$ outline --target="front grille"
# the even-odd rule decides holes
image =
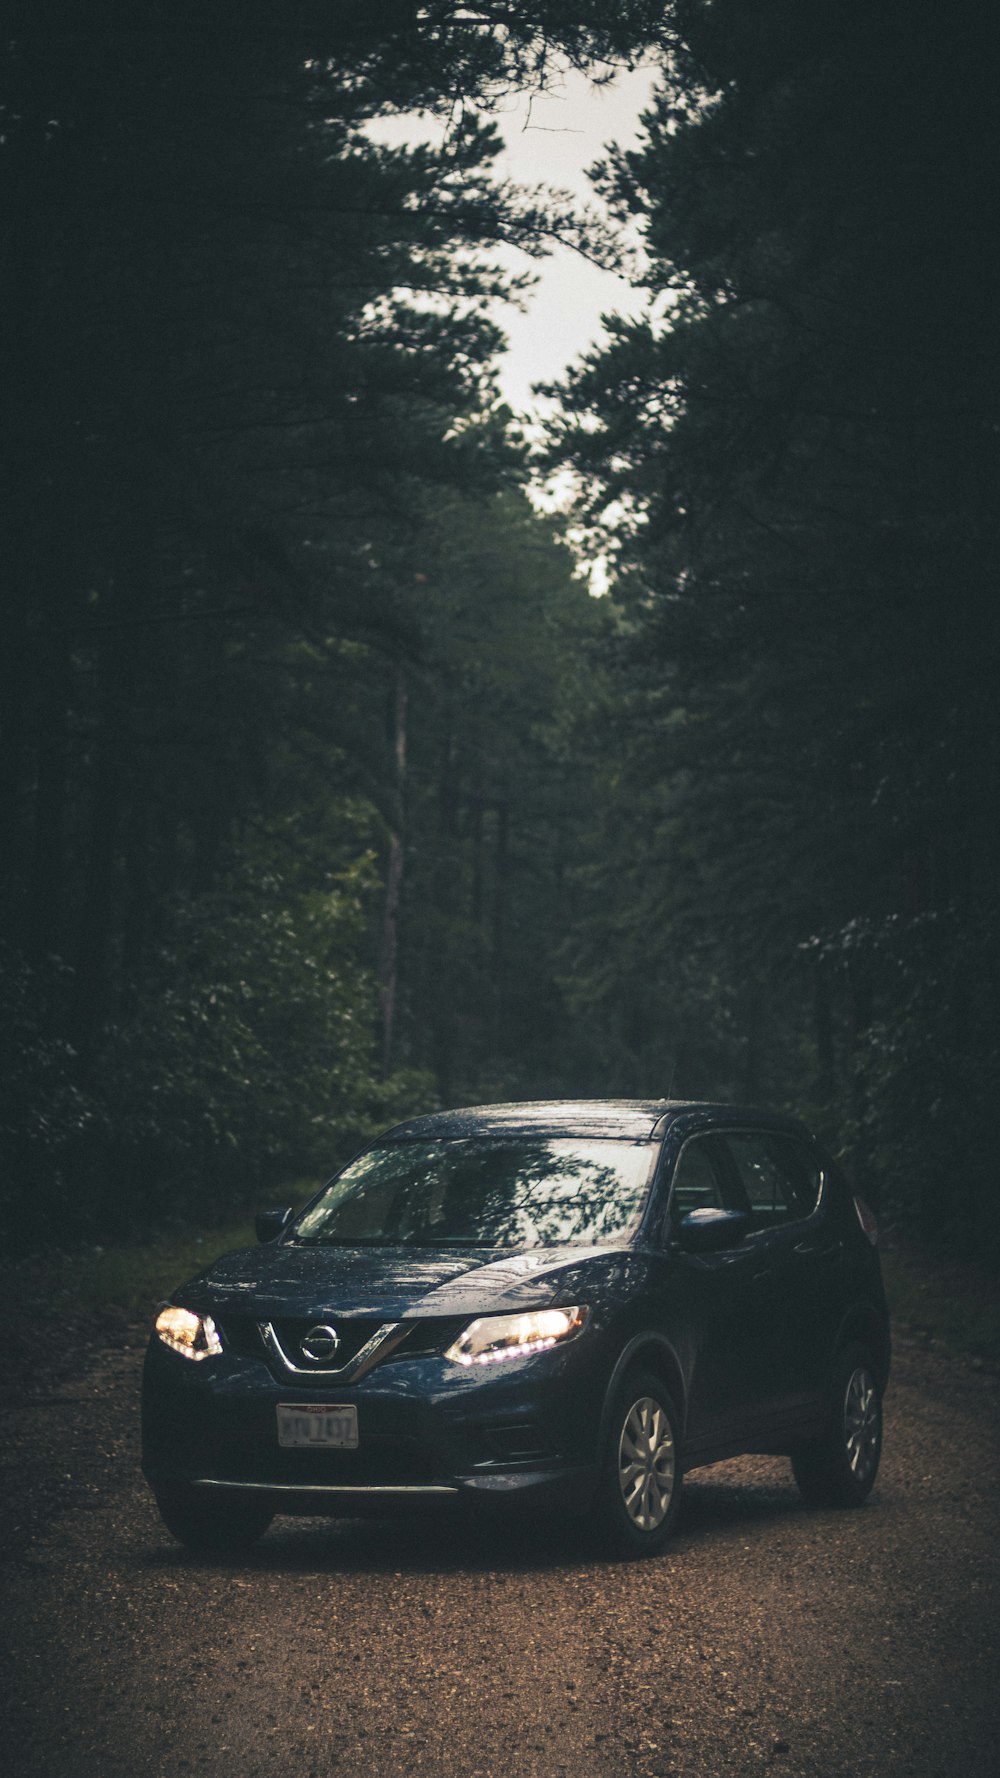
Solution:
[[[226,1348],[238,1355],[248,1357],[264,1357],[264,1348],[259,1332],[257,1320],[252,1317],[238,1314],[215,1318]]]
[[[271,1322],[281,1347],[293,1364],[303,1367],[308,1363],[300,1351],[301,1339],[315,1326],[332,1325],[339,1335],[340,1344],[330,1364],[312,1367],[318,1374],[331,1369],[339,1370],[350,1364],[366,1343],[385,1322],[384,1318],[314,1315],[310,1317],[280,1318]],[[426,1317],[413,1320],[401,1342],[393,1347],[387,1356],[392,1361],[436,1355],[445,1352],[468,1323],[469,1316],[453,1317]],[[215,1317],[225,1346],[238,1356],[264,1358],[269,1356],[260,1333],[258,1318],[238,1313]]]
[[[470,1321],[468,1316],[456,1317],[428,1317],[415,1320],[403,1340],[391,1355],[393,1360],[438,1354],[446,1351]]]
[[[385,1323],[385,1317],[343,1317],[332,1314],[318,1314],[305,1318],[301,1317],[272,1319],[271,1324],[282,1350],[295,1366],[305,1366],[319,1373],[325,1370],[340,1370],[352,1362],[360,1351]],[[314,1365],[302,1355],[301,1342],[310,1331],[319,1326],[332,1326],[338,1335],[340,1343],[331,1358],[322,1364]]]

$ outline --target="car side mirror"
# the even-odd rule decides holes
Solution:
[[[682,1218],[675,1228],[675,1237],[681,1248],[691,1252],[712,1252],[738,1245],[750,1225],[750,1219],[745,1212],[711,1207],[694,1210]]]
[[[291,1221],[294,1213],[291,1206],[267,1208],[258,1212],[255,1218],[255,1231],[258,1242],[263,1243],[277,1239]]]

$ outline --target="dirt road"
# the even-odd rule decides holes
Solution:
[[[1000,1447],[998,1379],[913,1348],[899,1350],[889,1399],[882,1480],[862,1513],[810,1512],[801,1507],[784,1462],[748,1458],[693,1475],[678,1535],[660,1560],[623,1566],[597,1560],[576,1527],[475,1531],[452,1524],[355,1524],[279,1519],[257,1550],[237,1562],[195,1558],[170,1543],[136,1470],[139,1346],[96,1353],[87,1373],[9,1410],[0,1457],[7,1528],[0,1672],[5,1702],[5,1770],[22,1778],[170,1778],[233,1773],[252,1778],[358,1778],[410,1772],[440,1778],[653,1778],[744,1778],[764,1772],[794,1778],[863,1778],[874,1773],[920,1778],[995,1778],[1000,1771]]]

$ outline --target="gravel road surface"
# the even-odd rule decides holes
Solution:
[[[6,1771],[18,1778],[175,1778],[236,1773],[243,1778],[355,1778],[412,1773],[437,1778],[654,1778],[744,1778],[761,1773],[807,1778],[996,1778],[1000,1771],[1000,1446],[998,1378],[911,1346],[897,1350],[880,1485],[862,1512],[806,1511],[781,1460],[744,1459],[693,1474],[677,1536],[660,1559],[632,1565],[600,1561],[575,1525],[479,1529],[450,1521],[353,1523],[279,1519],[257,1549],[239,1561],[192,1557],[170,1542],[137,1471],[137,1406],[141,1339],[94,1354],[87,1371],[8,1407],[0,1450],[5,1527],[0,1645]]]

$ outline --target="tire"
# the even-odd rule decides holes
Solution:
[[[872,1358],[865,1347],[853,1343],[836,1355],[830,1390],[830,1430],[823,1439],[802,1444],[793,1451],[791,1460],[795,1481],[804,1500],[813,1506],[860,1507],[870,1494],[878,1472],[882,1439],[882,1417],[880,1393]]]
[[[662,1381],[651,1372],[637,1369],[628,1371],[617,1388],[612,1404],[592,1518],[604,1545],[615,1556],[633,1558],[656,1554],[668,1540],[676,1519],[682,1487],[678,1414]]]
[[[232,1552],[247,1548],[263,1535],[273,1519],[273,1509],[264,1502],[235,1495],[213,1495],[208,1497],[189,1489],[179,1489],[156,1495],[158,1509],[163,1523],[174,1538],[188,1548],[205,1551]]]

